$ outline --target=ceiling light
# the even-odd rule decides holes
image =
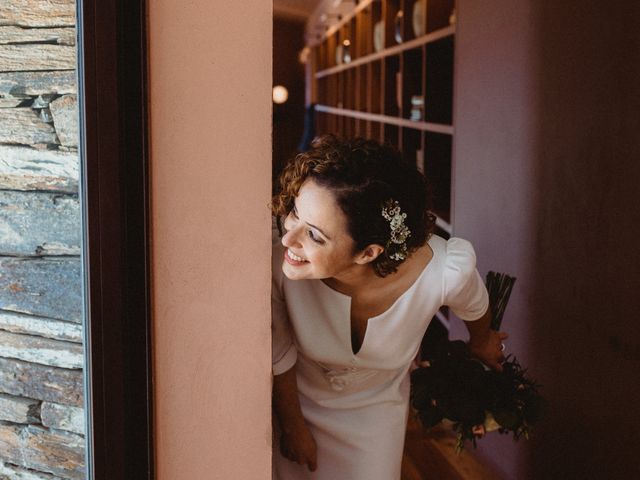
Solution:
[[[282,104],[286,102],[288,98],[288,91],[284,86],[280,85],[277,85],[273,87],[272,95],[273,101],[273,102],[277,104]]]

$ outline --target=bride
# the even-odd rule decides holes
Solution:
[[[460,238],[444,239],[432,233],[436,218],[430,213],[427,183],[421,174],[395,150],[372,141],[360,139],[342,140],[328,135],[315,141],[310,151],[299,155],[286,167],[280,178],[281,192],[273,198],[273,211],[278,219],[284,219],[284,234],[274,247],[272,302],[273,366],[273,403],[280,449],[274,452],[274,475],[275,479],[378,480],[399,480],[409,401],[409,371],[430,321],[441,306],[446,305],[465,322],[470,334],[469,346],[474,355],[492,368],[501,369],[503,332],[491,331],[487,292],[475,266],[475,253],[470,243]]]

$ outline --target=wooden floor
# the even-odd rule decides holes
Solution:
[[[414,419],[410,419],[407,431],[402,468],[402,480],[500,480],[501,478],[480,462],[471,449],[464,450],[459,455],[455,453],[454,447],[455,443],[455,436],[449,429],[443,428],[432,429],[428,432]]]

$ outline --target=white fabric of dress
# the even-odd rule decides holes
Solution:
[[[360,350],[355,355],[352,349],[350,319],[351,298],[332,289],[320,280],[289,280],[282,272],[283,246],[274,244],[272,302],[273,374],[278,376],[296,365],[298,388],[302,412],[317,443],[318,451],[318,466],[315,473],[283,457],[274,443],[274,480],[400,480],[402,454],[409,407],[410,367],[419,349],[422,338],[432,318],[441,306],[448,305],[457,316],[465,320],[476,320],[484,314],[489,304],[487,291],[477,270],[475,253],[469,241],[458,238],[444,239],[433,234],[428,242],[433,252],[433,257],[410,288],[385,312],[369,319]]]

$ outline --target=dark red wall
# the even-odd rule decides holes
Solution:
[[[481,274],[490,269],[507,271],[518,278],[503,326],[512,334],[508,345],[541,384],[548,403],[547,415],[530,442],[514,443],[511,439],[494,434],[480,442],[480,452],[512,479],[615,479],[640,478],[640,407],[640,247],[640,89],[640,14],[638,2],[609,1],[497,0],[490,2],[459,0],[456,61],[454,209],[455,235],[470,239],[476,247]]]

